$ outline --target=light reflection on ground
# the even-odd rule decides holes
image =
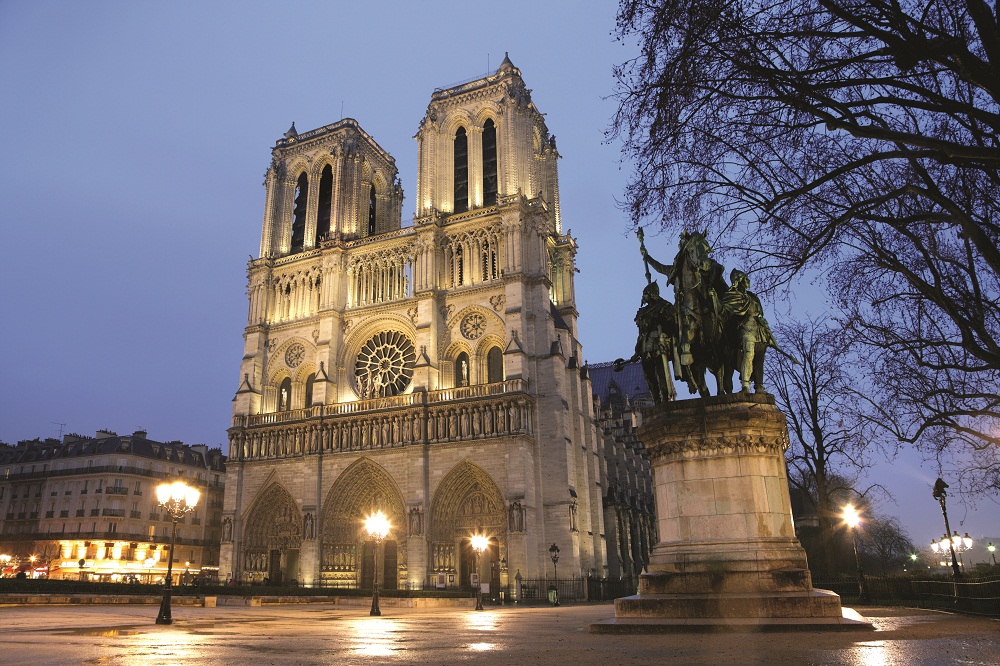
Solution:
[[[495,644],[491,643],[474,643],[469,645],[469,648],[474,651],[489,651],[495,649]]]
[[[469,613],[466,617],[466,621],[471,629],[481,631],[495,631],[498,618],[497,612],[481,611]]]
[[[861,666],[889,666],[895,663],[890,657],[888,646],[886,641],[878,640],[880,641],[869,641],[857,643],[853,648],[849,663]]]
[[[400,623],[391,618],[377,617],[369,617],[349,621],[347,633],[355,637],[354,652],[360,655],[371,656],[391,656],[401,649],[397,636],[400,629]]]
[[[132,663],[154,663],[160,666],[171,666],[189,663],[201,655],[202,638],[185,632],[166,630],[140,634],[129,645],[129,650],[137,659]]]

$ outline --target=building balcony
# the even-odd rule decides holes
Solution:
[[[45,518],[53,518],[54,516],[54,511],[49,511],[45,512]]]
[[[100,514],[100,510],[98,509],[92,509],[90,512],[90,516],[99,516]]]
[[[105,508],[102,512],[102,516],[124,517],[126,513],[124,509],[119,509]]]
[[[132,518],[136,519],[141,518],[141,511],[131,511],[130,514],[130,518]]]
[[[110,487],[105,489],[105,494],[122,495],[128,495],[129,491],[127,488],[121,487]]]
[[[89,490],[85,488],[81,490],[80,493],[82,495],[88,494]]]
[[[60,511],[60,518],[65,518],[69,517],[69,510],[64,510]]]
[[[77,517],[84,517],[86,512],[85,509],[78,509],[80,510],[76,510],[75,515]]]

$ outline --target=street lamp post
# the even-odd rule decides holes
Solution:
[[[936,542],[932,540],[931,547],[936,554],[939,550],[943,551],[949,547],[953,553],[957,553],[959,558],[959,567],[964,566],[964,561],[962,558],[962,553],[971,549],[975,541],[967,533],[963,536],[959,536],[956,530],[952,536],[944,535],[940,540]]]
[[[194,510],[200,498],[200,491],[179,480],[171,483],[167,482],[160,484],[156,489],[158,504],[171,518],[172,522],[170,549],[168,556],[168,566],[161,605],[156,620],[156,624],[172,624],[171,605],[172,581],[172,564],[175,548],[177,524],[178,520],[188,513]]]
[[[944,520],[946,530],[945,535],[951,534],[950,526],[946,510],[946,490],[949,486],[939,477],[935,483],[932,494],[934,498],[939,501]],[[954,578],[961,578],[961,573],[956,554],[955,548],[951,539],[948,539],[948,546],[950,551]]]
[[[380,616],[381,613],[379,605],[378,556],[380,545],[387,535],[390,529],[390,525],[388,519],[382,511],[378,511],[367,518],[365,524],[368,535],[375,541],[374,562],[373,596],[370,612],[370,616]]]
[[[559,606],[557,562],[558,562],[560,549],[555,543],[552,543],[548,550],[554,567],[554,582],[555,594],[551,604],[554,606]]]
[[[987,549],[990,553],[992,557],[993,565],[996,566],[997,564],[995,553],[996,547],[992,542],[988,544]]]
[[[475,535],[470,538],[471,545],[476,555],[475,560],[474,567],[476,575],[476,605],[475,610],[479,611],[484,610],[481,599],[481,584],[478,576],[480,567],[479,565],[482,554],[488,546],[488,540],[485,536],[479,535]]]
[[[871,602],[868,592],[859,553],[857,534],[857,527],[861,521],[861,517],[853,505],[849,504],[844,507],[843,514],[843,520],[851,528],[856,563],[859,592],[858,603],[866,604]]]

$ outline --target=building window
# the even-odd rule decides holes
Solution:
[[[373,182],[369,189],[368,223],[368,235],[371,236],[376,234],[376,223],[377,205],[376,192],[374,184]]]
[[[278,394],[278,411],[288,411],[290,408],[292,393],[291,379],[287,377],[281,382]]]
[[[470,370],[469,365],[469,357],[464,351],[457,356],[455,363],[455,386],[469,386],[469,374]]]
[[[498,192],[498,177],[497,154],[496,129],[492,120],[487,120],[483,127],[482,140],[483,166],[483,206],[489,206],[496,205]]]
[[[495,346],[490,349],[487,355],[488,377],[488,383],[504,382],[503,355],[501,349]]]
[[[454,141],[454,212],[459,213],[468,211],[468,143],[466,129],[460,127],[456,133]]]
[[[307,203],[308,197],[308,179],[306,174],[302,173],[299,177],[295,193],[293,215],[292,231],[290,249],[291,254],[303,251],[305,228]]]
[[[305,390],[305,407],[311,407],[313,402],[313,385],[316,377],[315,373],[311,373],[308,377],[306,381]]]
[[[319,192],[316,235],[317,241],[323,239],[329,232],[331,217],[332,187],[332,168],[328,164],[323,170],[320,181]]]

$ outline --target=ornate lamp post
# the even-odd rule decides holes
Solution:
[[[946,530],[945,535],[951,534],[951,531],[946,510],[946,490],[949,486],[939,477],[935,483],[932,494],[934,498],[939,501],[943,516]],[[941,548],[947,547],[950,551],[954,578],[961,578],[961,573],[956,554],[955,545],[951,539],[947,539],[947,545],[942,539]]]
[[[476,554],[474,566],[476,575],[476,605],[475,610],[479,611],[484,610],[481,599],[481,585],[479,582],[479,564],[482,554],[488,546],[488,540],[485,536],[479,535],[475,535],[470,538],[471,546]]]
[[[378,511],[367,518],[365,523],[365,527],[369,537],[375,541],[373,595],[370,616],[381,616],[380,606],[379,608],[378,556],[380,545],[390,531],[390,525],[388,519],[382,511]]]
[[[168,555],[168,566],[161,605],[155,624],[172,624],[171,607],[172,579],[172,564],[175,546],[177,523],[179,519],[195,509],[200,498],[200,491],[179,480],[171,483],[167,482],[158,485],[156,491],[159,506],[171,517],[172,525],[170,548]]]
[[[861,517],[853,505],[849,504],[843,508],[843,521],[850,527],[852,534],[855,557],[859,590],[859,595],[858,602],[865,604],[870,603],[870,597],[867,590],[866,583],[858,549],[857,528],[861,521]]]
[[[992,557],[993,565],[996,566],[997,564],[995,553],[996,547],[992,542],[988,544],[987,549],[990,553]]]
[[[560,548],[554,543],[552,543],[548,550],[554,567],[554,581],[553,586],[555,589],[555,593],[551,600],[550,600],[553,606],[559,606],[558,593],[558,584],[557,563],[559,559]]]
[[[963,536],[959,536],[956,530],[951,537],[945,535],[937,542],[932,540],[931,545],[933,552],[937,553],[939,550],[943,552],[949,548],[953,554],[957,554],[961,559],[961,553],[970,550],[975,542],[967,533]],[[965,563],[960,561],[959,565],[960,567]]]

